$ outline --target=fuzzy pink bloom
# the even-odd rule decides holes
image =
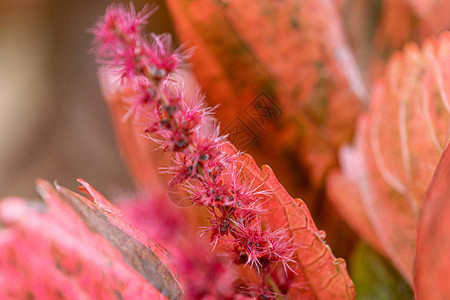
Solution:
[[[198,93],[192,97],[187,97],[182,81],[174,76],[188,55],[179,49],[172,52],[172,38],[167,34],[144,37],[140,30],[151,11],[136,13],[133,8],[128,15],[122,7],[112,7],[107,13],[104,20],[99,22],[94,30],[96,37],[95,41],[100,44],[97,48],[99,60],[109,67],[119,71],[123,80],[135,88],[136,94],[126,100],[130,105],[130,114],[134,114],[134,119],[146,124],[145,131],[149,139],[159,144],[163,150],[171,153],[173,165],[162,170],[173,176],[169,184],[181,184],[188,193],[193,204],[203,207],[210,213],[210,226],[202,232],[211,234],[211,243],[215,245],[220,241],[231,246],[237,253],[237,262],[242,262],[260,271],[263,282],[261,295],[272,295],[265,279],[280,261],[287,273],[288,263],[293,262],[294,248],[291,240],[285,230],[262,230],[260,214],[264,213],[260,204],[270,199],[271,193],[254,184],[254,179],[244,175],[236,159],[236,155],[229,155],[220,149],[226,144],[226,136],[221,136],[212,114],[213,109],[202,107],[203,97]],[[192,287],[197,297],[203,297],[202,291]]]
[[[120,68],[123,75],[128,77],[135,74],[135,70],[140,70],[145,63],[145,48],[146,41],[141,34],[142,26],[146,24],[148,18],[155,12],[155,8],[151,9],[147,6],[140,12],[136,13],[133,5],[130,5],[130,11],[127,11],[123,6],[117,5],[108,8],[105,15],[96,25],[92,31],[95,37],[94,41],[97,46],[95,49],[98,55],[100,62],[111,67]]]
[[[167,73],[177,70],[190,55],[189,51],[184,53],[180,49],[172,50],[172,38],[170,34],[165,33],[160,35],[151,34],[153,41],[152,45],[150,47],[147,51],[150,55],[151,64],[155,67],[155,72],[157,69],[160,73],[160,78],[164,78],[165,73],[163,71]],[[157,78],[158,74],[153,74]]]
[[[292,257],[295,250],[288,238],[286,230],[280,229],[274,231],[261,229],[261,225],[258,221],[251,226],[244,226],[238,223],[234,230],[234,234],[236,237],[236,242],[237,244],[235,250],[239,252],[239,256],[240,262],[251,265],[259,269],[260,267],[264,268],[268,267],[271,262],[281,262],[286,270],[289,262],[295,262]]]

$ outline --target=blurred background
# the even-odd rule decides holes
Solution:
[[[92,36],[88,31],[113,1],[63,0],[0,0],[0,197],[14,195],[29,198],[37,197],[34,187],[34,180],[39,177],[60,183],[72,189],[77,188],[76,178],[81,177],[109,196],[118,190],[127,190],[132,188],[132,183],[122,162],[115,141],[106,105],[102,100],[96,75],[97,66],[94,55],[90,52]],[[148,29],[157,32],[171,31],[169,17],[162,1],[154,1],[160,8],[152,18]],[[134,1],[136,7],[140,9],[146,1]],[[114,1],[118,3],[127,1]]]

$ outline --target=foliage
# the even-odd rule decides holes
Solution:
[[[224,141],[224,137],[220,136],[213,120],[210,109],[202,107],[202,100],[197,92],[190,96],[181,83],[183,79],[172,74],[178,67],[171,69],[150,63],[129,68],[124,61],[149,62],[154,52],[143,37],[133,31],[131,37],[124,40],[123,36],[130,36],[129,23],[114,26],[115,38],[109,35],[110,24],[102,20],[95,29],[98,40],[103,47],[99,48],[100,59],[109,66],[109,71],[103,71],[104,93],[113,113],[119,132],[124,131],[125,140],[134,143],[133,135],[147,133],[149,138],[164,150],[172,153],[172,165],[164,170],[170,175],[169,186],[180,185],[194,205],[206,208],[209,213],[209,223],[204,232],[210,234],[211,245],[226,245],[233,250],[236,263],[251,267],[260,278],[260,283],[252,283],[247,287],[240,285],[239,289],[249,290],[246,294],[251,296],[280,297],[284,294],[341,298],[353,298],[353,286],[347,274],[344,261],[335,259],[323,240],[323,233],[318,232],[305,206],[299,209],[295,220],[287,214],[285,224],[273,219],[263,217],[266,211],[297,210],[297,202],[284,192],[273,175],[268,177],[267,169],[260,170]],[[158,48],[160,53],[169,53],[167,36],[152,36],[153,44],[163,48]],[[132,152],[124,151],[130,162],[144,155],[137,148]],[[141,165],[139,174],[151,174],[157,170],[150,165]],[[163,55],[181,63],[182,52],[178,50],[171,54]],[[110,69],[116,69],[121,78],[115,84]],[[132,57],[115,58],[123,53],[132,53]],[[115,12],[119,17],[125,12],[119,7]],[[326,270],[331,275],[316,276]],[[297,248],[296,265],[292,256]],[[244,283],[249,280],[248,275],[241,279]],[[129,110],[115,109],[125,105]],[[130,126],[130,121],[139,123]],[[109,47],[104,47],[104,43],[109,43]],[[278,271],[281,266],[284,271]],[[296,274],[297,279],[291,279]]]
[[[156,8],[147,6],[140,11],[112,4],[92,30],[102,92],[109,107],[123,156],[139,189],[115,206],[85,181],[79,179],[84,196],[38,179],[38,190],[45,203],[7,197],[0,205],[0,295],[2,299],[28,298],[47,299],[334,299],[409,298],[413,287],[416,299],[440,299],[448,295],[448,204],[450,195],[450,100],[450,33],[441,33],[447,26],[446,1],[270,0],[166,0],[183,46],[174,49],[170,34],[144,34],[144,27]],[[332,247],[349,260],[358,295],[349,276],[345,259],[335,257],[325,240],[326,232],[317,228],[326,228]],[[342,219],[375,250],[363,245],[353,249],[356,238],[346,233]],[[257,166],[260,161],[271,164],[278,176],[267,165]],[[187,71],[190,62],[196,79]],[[293,198],[291,194],[302,195],[304,199]],[[205,97],[195,81],[205,90]]]
[[[389,257],[408,282],[412,283],[418,220],[424,198],[439,160],[448,142],[448,129],[450,118],[447,96],[448,90],[445,84],[448,73],[445,67],[449,61],[449,34],[444,34],[438,39],[430,39],[424,45],[422,50],[411,44],[406,47],[403,54],[395,54],[387,68],[385,78],[377,83],[372,94],[370,112],[361,116],[353,147],[344,148],[341,153],[342,173],[335,173],[330,177],[329,190],[332,199],[338,208],[361,235]]]

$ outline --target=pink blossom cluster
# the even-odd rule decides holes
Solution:
[[[122,83],[133,88],[137,94],[127,99],[130,105],[129,112],[137,119],[146,123],[144,131],[150,139],[160,144],[162,149],[171,153],[173,164],[164,170],[172,176],[170,185],[180,184],[188,193],[193,204],[203,207],[210,213],[210,226],[203,231],[211,235],[211,242],[215,247],[219,241],[230,246],[235,257],[234,261],[238,264],[248,265],[255,269],[262,278],[262,285],[257,292],[247,292],[252,296],[273,298],[276,293],[266,280],[274,271],[277,265],[282,264],[287,274],[295,249],[285,229],[272,230],[261,223],[262,203],[270,200],[270,191],[262,190],[260,185],[256,185],[253,179],[243,173],[243,167],[238,158],[239,154],[229,155],[223,149],[227,136],[221,136],[212,114],[212,108],[204,108],[202,98],[197,92],[195,99],[187,98],[182,80],[174,76],[183,65],[190,53],[179,49],[172,51],[171,35],[167,34],[145,36],[142,31],[147,19],[155,11],[147,7],[137,14],[133,6],[128,10],[121,6],[111,6],[93,30],[99,62],[120,74]],[[281,276],[271,276],[272,280]]]

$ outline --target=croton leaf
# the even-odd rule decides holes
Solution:
[[[286,227],[293,238],[294,243],[297,248],[298,276],[293,289],[291,289],[288,296],[294,299],[355,299],[354,286],[348,274],[345,261],[334,257],[329,246],[325,242],[325,232],[318,230],[305,203],[300,199],[293,199],[279,182],[270,168],[266,164],[260,169],[250,155],[244,154],[239,159],[243,172],[251,178],[255,178],[255,185],[262,184],[262,188],[272,192],[271,199],[262,205],[269,213],[263,216],[267,226],[274,228],[281,228]],[[233,154],[238,151],[228,143],[225,147],[227,153]]]
[[[355,145],[342,149],[341,156],[342,171],[336,171],[329,179],[328,191],[337,208],[354,228],[376,247],[381,247],[407,281],[412,284],[412,271],[417,231],[417,221],[425,194],[449,137],[450,111],[450,103],[448,99],[450,91],[450,33],[444,33],[437,39],[431,38],[426,41],[421,49],[414,44],[408,44],[402,53],[397,53],[391,58],[384,77],[375,86],[372,94],[370,111],[360,118]],[[351,186],[360,193],[356,198]],[[360,209],[350,209],[363,206],[364,215]]]
[[[201,86],[205,89],[208,101],[213,104],[220,104],[217,114],[231,140],[239,149],[248,151],[258,161],[268,162],[277,172],[285,174],[281,179],[288,185],[290,190],[295,190],[299,185],[292,175],[299,172],[299,165],[308,170],[314,184],[319,184],[330,166],[335,164],[335,151],[338,145],[350,138],[355,118],[359,111],[359,101],[364,101],[366,92],[355,63],[345,41],[335,4],[331,1],[317,1],[313,0],[297,1],[290,0],[277,3],[273,1],[167,0],[168,7],[174,18],[177,31],[185,44],[196,48],[192,60],[194,70]],[[289,157],[290,153],[291,158],[284,161],[278,158]]]
[[[450,288],[448,284],[448,279],[450,275],[450,260],[448,254],[450,250],[450,242],[449,238],[450,232],[450,147],[447,147],[438,166],[424,201],[419,221],[415,266],[414,288],[416,293],[416,299],[446,299],[450,293]]]
[[[38,180],[38,189],[46,204],[38,201],[29,201],[13,198],[3,200],[0,206],[0,219],[5,227],[0,230],[0,264],[2,271],[0,275],[0,299],[7,299],[155,299],[178,299],[181,295],[181,289],[168,268],[167,256],[163,248],[153,243],[122,219],[112,204],[102,198],[84,182],[94,195],[94,202],[61,187],[54,188],[49,182]]]

